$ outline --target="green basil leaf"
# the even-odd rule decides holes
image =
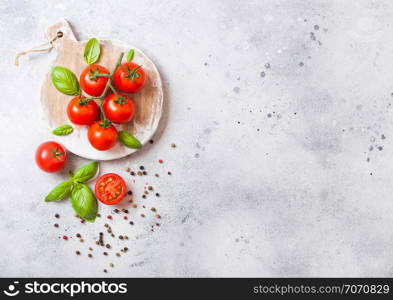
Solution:
[[[73,132],[73,127],[70,125],[62,125],[53,130],[52,132],[54,135],[61,136],[67,135]]]
[[[139,149],[143,146],[140,141],[131,134],[128,132],[124,131],[120,131],[119,134],[119,139],[123,145],[124,144],[126,147],[134,149]]]
[[[68,95],[77,95],[80,93],[80,89],[78,81],[74,73],[68,69],[64,67],[58,66],[56,66],[52,68],[51,77],[52,82],[56,89],[62,93]]]
[[[128,62],[132,61],[132,60],[134,56],[134,49],[130,49],[127,54],[127,60]]]
[[[90,188],[86,185],[81,183],[77,183],[74,187],[71,194],[71,204],[76,214],[81,218],[85,220],[90,222],[94,222],[96,217],[98,208],[97,201],[93,193]]]
[[[46,196],[45,201],[45,202],[49,202],[61,200],[65,198],[70,194],[72,188],[72,184],[70,181],[66,181],[59,184]]]
[[[81,182],[79,183],[85,182],[94,177],[98,169],[98,163],[96,162],[91,162],[79,168],[75,173],[72,180],[76,182]]]
[[[84,59],[87,64],[92,64],[96,62],[99,58],[100,54],[100,45],[99,41],[95,38],[91,38],[86,44],[84,52]]]

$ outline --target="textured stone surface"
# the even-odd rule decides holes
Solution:
[[[392,103],[393,81],[392,1],[201,1],[191,3],[184,1],[111,1],[109,6],[107,1],[8,1],[0,0],[0,15],[1,122],[0,165],[0,276],[102,276],[104,267],[110,270],[107,276],[393,276],[393,189],[391,171],[393,167]],[[19,69],[12,65],[15,53],[43,41],[45,28],[61,18],[68,18],[80,40],[95,36],[124,40],[144,50],[158,66],[165,83],[166,113],[155,143],[137,154],[121,160],[101,164],[101,172],[117,172],[125,176],[139,206],[128,215],[134,227],[117,216],[110,222],[116,234],[128,234],[129,241],[111,241],[114,248],[109,257],[104,257],[101,249],[93,244],[106,221],[99,218],[95,224],[79,224],[67,202],[46,204],[42,200],[47,192],[72,169],[87,161],[73,156],[66,170],[57,175],[43,174],[34,164],[34,150],[40,142],[51,139],[39,102],[40,83],[56,53],[37,54],[22,58]],[[150,174],[133,184],[123,168],[135,168],[143,164]],[[162,195],[158,198],[150,194],[145,201],[140,197],[146,180]],[[147,209],[155,206],[162,217],[160,227],[151,232],[150,225],[155,222],[154,214]],[[113,254],[123,245],[131,250],[119,258]],[[82,245],[74,236],[78,231],[86,238]],[[93,246],[94,259],[87,258],[88,246]],[[112,209],[100,206],[100,212],[105,217]],[[66,242],[58,238],[64,233],[74,237]],[[74,250],[81,250],[82,256],[76,257]],[[54,218],[54,213],[60,213],[60,220]]]

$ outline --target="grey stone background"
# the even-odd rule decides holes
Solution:
[[[10,1],[0,0],[1,137],[0,151],[0,276],[381,276],[393,276],[393,202],[392,198],[393,138],[393,79],[393,3],[389,1],[112,1]],[[119,39],[139,47],[153,59],[163,76],[165,87],[166,113],[154,143],[135,155],[117,161],[101,163],[101,172],[117,172],[126,179],[139,207],[130,211],[129,218],[136,222],[133,227],[116,214],[110,223],[116,234],[128,234],[129,241],[110,240],[114,248],[106,258],[94,242],[107,219],[101,218],[94,224],[80,224],[67,201],[48,204],[41,200],[55,184],[66,177],[67,172],[87,161],[72,155],[66,170],[56,175],[40,172],[33,161],[37,144],[52,138],[42,114],[39,98],[41,80],[55,57],[55,52],[23,57],[19,69],[12,64],[15,54],[45,41],[44,29],[62,18],[69,20],[80,40],[96,37]],[[134,168],[145,165],[150,175],[133,183],[124,168]],[[162,197],[141,198],[145,180],[153,185]],[[151,232],[149,227],[157,221],[149,210],[153,205],[162,216],[160,227]],[[123,245],[131,249],[119,258],[113,254]],[[111,213],[111,207],[100,206],[103,217]],[[78,231],[85,237],[82,245],[74,236]],[[94,247],[92,260],[87,257],[88,246]],[[64,233],[73,238],[67,241],[59,239]],[[75,249],[83,252],[81,257],[75,256]],[[54,218],[55,212],[61,215],[59,220]],[[159,179],[152,175],[157,172],[161,174]]]

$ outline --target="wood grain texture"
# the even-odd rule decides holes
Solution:
[[[158,71],[154,64],[143,52],[136,48],[119,41],[111,40],[100,40],[101,48],[101,53],[100,58],[97,63],[102,65],[111,71],[114,67],[121,52],[126,52],[131,48],[135,50],[135,55],[133,61],[143,66],[148,76],[145,87],[141,92],[134,94],[130,94],[136,105],[136,114],[132,121],[127,124],[121,125],[114,125],[120,130],[126,130],[130,132],[140,140],[144,144],[149,141],[157,129],[161,117],[163,104],[163,93],[162,82]],[[55,37],[58,31],[63,32],[63,37],[57,40],[53,44],[58,54],[52,66],[57,65],[67,67],[76,74],[78,78],[83,69],[87,66],[83,58],[84,46],[87,41],[79,42],[75,37],[67,21],[63,20],[48,28],[47,35],[49,39]],[[54,137],[61,143],[71,152],[85,158],[97,160],[112,160],[126,156],[138,150],[136,150],[125,147],[119,143],[114,147],[107,151],[98,151],[91,146],[87,138],[87,127],[72,124],[74,128],[74,132],[67,136]],[[64,95],[55,89],[51,81],[49,71],[44,80],[41,89],[41,100],[45,115],[48,121],[50,128],[52,129],[64,124],[71,124],[67,116],[66,110],[68,103],[73,97]]]

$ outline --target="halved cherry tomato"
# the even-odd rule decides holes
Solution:
[[[79,125],[90,125],[96,121],[99,113],[99,108],[95,101],[91,100],[87,102],[84,96],[77,96],[70,101],[67,108],[67,113],[69,118],[72,123]]]
[[[59,171],[63,168],[67,161],[67,154],[65,148],[60,144],[56,142],[52,141],[42,143],[36,150],[35,159],[37,164],[43,171],[51,173]]]
[[[103,104],[103,109],[106,117],[111,121],[118,124],[128,123],[133,118],[135,111],[135,106],[133,100],[127,96],[119,92],[119,95],[113,94],[108,95],[105,100]]]
[[[98,74],[104,74],[109,75],[110,73],[104,66],[93,64],[86,67],[83,71],[80,76],[80,83],[81,87],[85,92],[91,96],[101,96],[104,90],[108,80],[108,77],[99,77]]]
[[[118,132],[114,126],[107,122],[97,121],[88,128],[88,139],[92,146],[98,150],[102,151],[107,150],[111,148],[116,144],[118,136]]]
[[[145,85],[147,76],[143,68],[139,65],[133,62],[126,62],[119,66],[116,70],[113,77],[113,81],[115,86],[120,90],[127,93],[135,93],[141,90]]]
[[[124,198],[127,188],[125,182],[122,177],[116,174],[112,173],[108,173],[101,176],[97,181],[95,187],[95,193],[98,200],[103,203],[108,205],[112,205],[117,204]]]

